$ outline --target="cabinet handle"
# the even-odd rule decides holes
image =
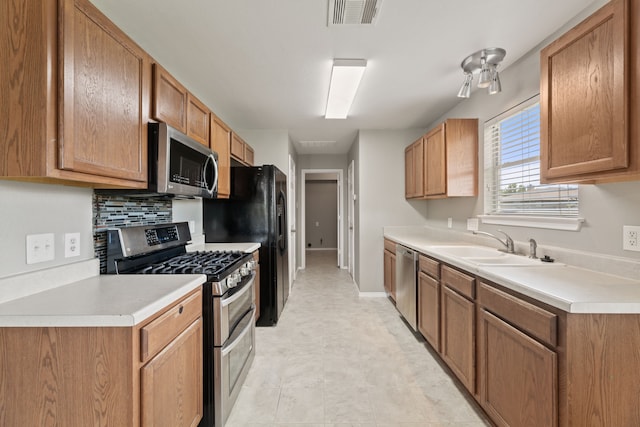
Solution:
[[[181,305],[179,308],[179,314],[182,314],[184,309],[183,305],[182,307]]]

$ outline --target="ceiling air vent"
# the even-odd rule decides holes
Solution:
[[[366,25],[375,24],[378,15],[382,4],[382,0],[329,0],[328,26],[341,25]]]

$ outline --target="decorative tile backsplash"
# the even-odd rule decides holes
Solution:
[[[100,272],[104,273],[106,269],[106,230],[110,228],[167,223],[172,221],[172,201],[170,200],[136,198],[118,195],[96,194],[94,191],[93,200],[93,235],[95,255],[100,259]]]

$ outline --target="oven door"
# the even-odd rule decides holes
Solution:
[[[233,293],[227,296],[213,298],[214,328],[214,346],[218,347],[225,345],[225,343],[234,332],[235,328],[239,327],[239,323],[254,306],[255,302],[254,286],[255,278],[255,272],[244,278],[237,287],[233,288]]]
[[[215,426],[223,426],[227,419],[242,387],[255,355],[255,307],[253,307],[242,319],[224,347],[214,347],[214,410]]]

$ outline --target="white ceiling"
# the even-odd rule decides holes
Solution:
[[[501,47],[508,51],[500,69],[507,67],[588,6],[593,0],[384,0],[376,26],[327,27],[328,0],[93,0],[91,1],[234,129],[287,129],[300,154],[324,153],[334,154],[347,152],[359,129],[395,129],[424,128],[460,101],[456,96],[463,79],[460,63],[465,56],[485,47]],[[346,120],[325,120],[323,116],[333,58],[363,58],[369,63],[349,116]],[[302,148],[297,143],[305,140],[338,142],[313,148]],[[502,80],[503,87],[511,82]]]

